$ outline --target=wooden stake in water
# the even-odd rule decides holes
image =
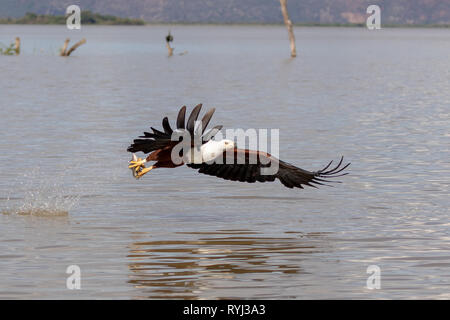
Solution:
[[[20,54],[20,38],[18,37],[16,37],[15,42],[15,54],[18,55]]]

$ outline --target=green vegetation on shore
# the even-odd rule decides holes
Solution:
[[[122,18],[110,15],[103,15],[89,11],[81,11],[81,24],[84,25],[164,25],[246,25],[284,25],[282,21],[276,24],[272,23],[233,23],[211,22],[207,23],[203,22],[163,22],[159,21],[147,22],[141,19],[126,18]],[[25,17],[17,18],[0,18],[0,24],[66,24],[66,17],[61,15],[40,15],[33,13],[26,13]],[[366,23],[325,23],[307,22],[305,23],[294,23],[294,26],[301,27],[366,27]],[[382,24],[381,28],[450,28],[450,24]]]
[[[138,19],[122,18],[114,16],[108,15],[103,15],[89,11],[81,11],[81,24],[83,25],[87,24],[110,25],[144,25],[145,21]],[[0,24],[66,24],[66,17],[62,15],[40,15],[32,13],[26,13],[24,17],[18,18],[0,18]]]
[[[10,44],[10,46],[7,46],[1,43],[0,44],[0,55],[13,55],[17,54],[14,43]]]

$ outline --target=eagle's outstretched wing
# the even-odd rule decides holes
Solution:
[[[206,112],[201,121],[201,127],[196,125],[197,120],[203,104],[198,104],[192,111],[188,119],[187,123],[185,123],[186,106],[183,106],[178,113],[176,124],[177,124],[177,130],[181,131],[185,130],[189,132],[193,146],[194,140],[194,135],[196,134],[202,136],[202,143],[206,143],[212,138],[221,130],[222,126],[216,126],[206,132],[206,128],[210,121],[215,111],[215,107]],[[162,124],[164,132],[151,127],[152,132],[144,132],[144,135],[134,140],[127,150],[129,152],[140,152],[149,153],[156,150],[174,147],[179,141],[175,141],[171,140],[173,131],[170,125],[167,116],[162,120]]]
[[[289,188],[303,188],[303,185],[314,187],[317,185],[325,185],[329,182],[340,182],[328,180],[328,178],[334,178],[349,174],[341,172],[348,167],[351,163],[341,166],[343,162],[343,156],[335,168],[329,169],[333,161],[332,161],[325,167],[318,171],[308,171],[294,166],[278,159],[267,153],[263,152],[236,148],[232,154],[224,152],[223,156],[223,163],[204,163],[198,164],[192,163],[186,165],[201,173],[218,177],[228,180],[252,183],[257,182],[270,182],[279,179],[283,185]],[[264,174],[263,169],[271,166],[278,165],[278,172],[271,174]],[[256,159],[256,163],[248,160],[252,158]]]

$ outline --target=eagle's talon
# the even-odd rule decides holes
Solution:
[[[138,173],[145,167],[144,163],[146,162],[146,159],[138,158],[133,152],[132,158],[129,162],[129,164],[128,168],[131,169],[133,177],[138,178]]]
[[[145,169],[145,165],[143,164],[147,161],[144,159],[139,158],[135,161],[133,160],[129,161],[130,165],[127,167],[131,169],[134,168],[136,168],[137,171],[139,168],[144,167]]]
[[[144,165],[141,167],[135,167],[131,168],[133,176],[133,177],[137,178],[138,173],[142,170],[142,167],[146,168],[145,167]]]
[[[136,173],[135,178],[138,179],[140,178],[147,173],[153,169],[153,166],[148,167],[150,168],[145,168],[145,167],[138,171],[136,171]]]

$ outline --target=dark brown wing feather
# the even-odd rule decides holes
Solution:
[[[152,132],[144,132],[144,135],[139,137],[139,139],[135,139],[132,144],[128,147],[127,151],[132,152],[142,152],[147,153],[167,147],[173,147],[179,142],[171,140],[173,131],[166,116],[162,121],[164,132],[151,127]],[[192,138],[194,137],[194,131],[195,123],[197,120],[203,104],[199,104],[194,108],[189,117],[187,123],[185,123],[186,106],[183,106],[178,113],[176,124],[177,126],[177,130],[188,130],[190,133]],[[202,135],[205,131],[216,109],[212,108],[204,115],[201,121],[202,125],[202,131],[196,134]],[[215,126],[204,134],[202,143],[205,143],[212,138],[221,130],[222,126]],[[194,139],[192,139],[192,144],[193,144]]]
[[[197,121],[199,113],[200,113],[202,106],[202,104],[198,104],[193,110],[190,115],[187,122],[186,128],[190,133],[192,137],[194,134],[195,121]]]
[[[206,133],[204,133],[202,137],[203,141],[203,143],[205,143],[209,141],[211,139],[221,130],[223,126],[221,125],[216,125],[218,126],[214,126],[211,130],[210,128]]]
[[[177,117],[177,129],[185,129],[185,120],[186,106],[183,106],[180,110]]]
[[[330,182],[340,182],[328,180],[328,178],[333,178],[346,175],[349,173],[342,173],[351,163],[342,166],[343,160],[343,156],[338,164],[334,168],[330,169],[332,161],[324,168],[318,171],[307,171],[280,160],[267,153],[242,149],[235,149],[233,154],[223,154],[223,164],[216,163],[186,164],[190,167],[196,169],[201,173],[218,177],[228,180],[252,183],[257,182],[271,182],[278,178],[283,185],[289,188],[301,188],[305,185],[313,187],[317,185],[325,185]],[[278,162],[279,167],[278,172],[270,175],[263,174],[263,168],[269,167],[272,161]],[[257,163],[250,163],[251,155],[256,156]]]
[[[201,134],[203,134],[205,132],[206,128],[208,125],[215,111],[215,108],[211,108],[203,117],[201,123],[202,125],[201,130],[202,128]]]
[[[164,132],[169,135],[171,135],[173,132],[172,128],[171,128],[167,117],[165,117],[162,122],[163,128],[164,128]]]

